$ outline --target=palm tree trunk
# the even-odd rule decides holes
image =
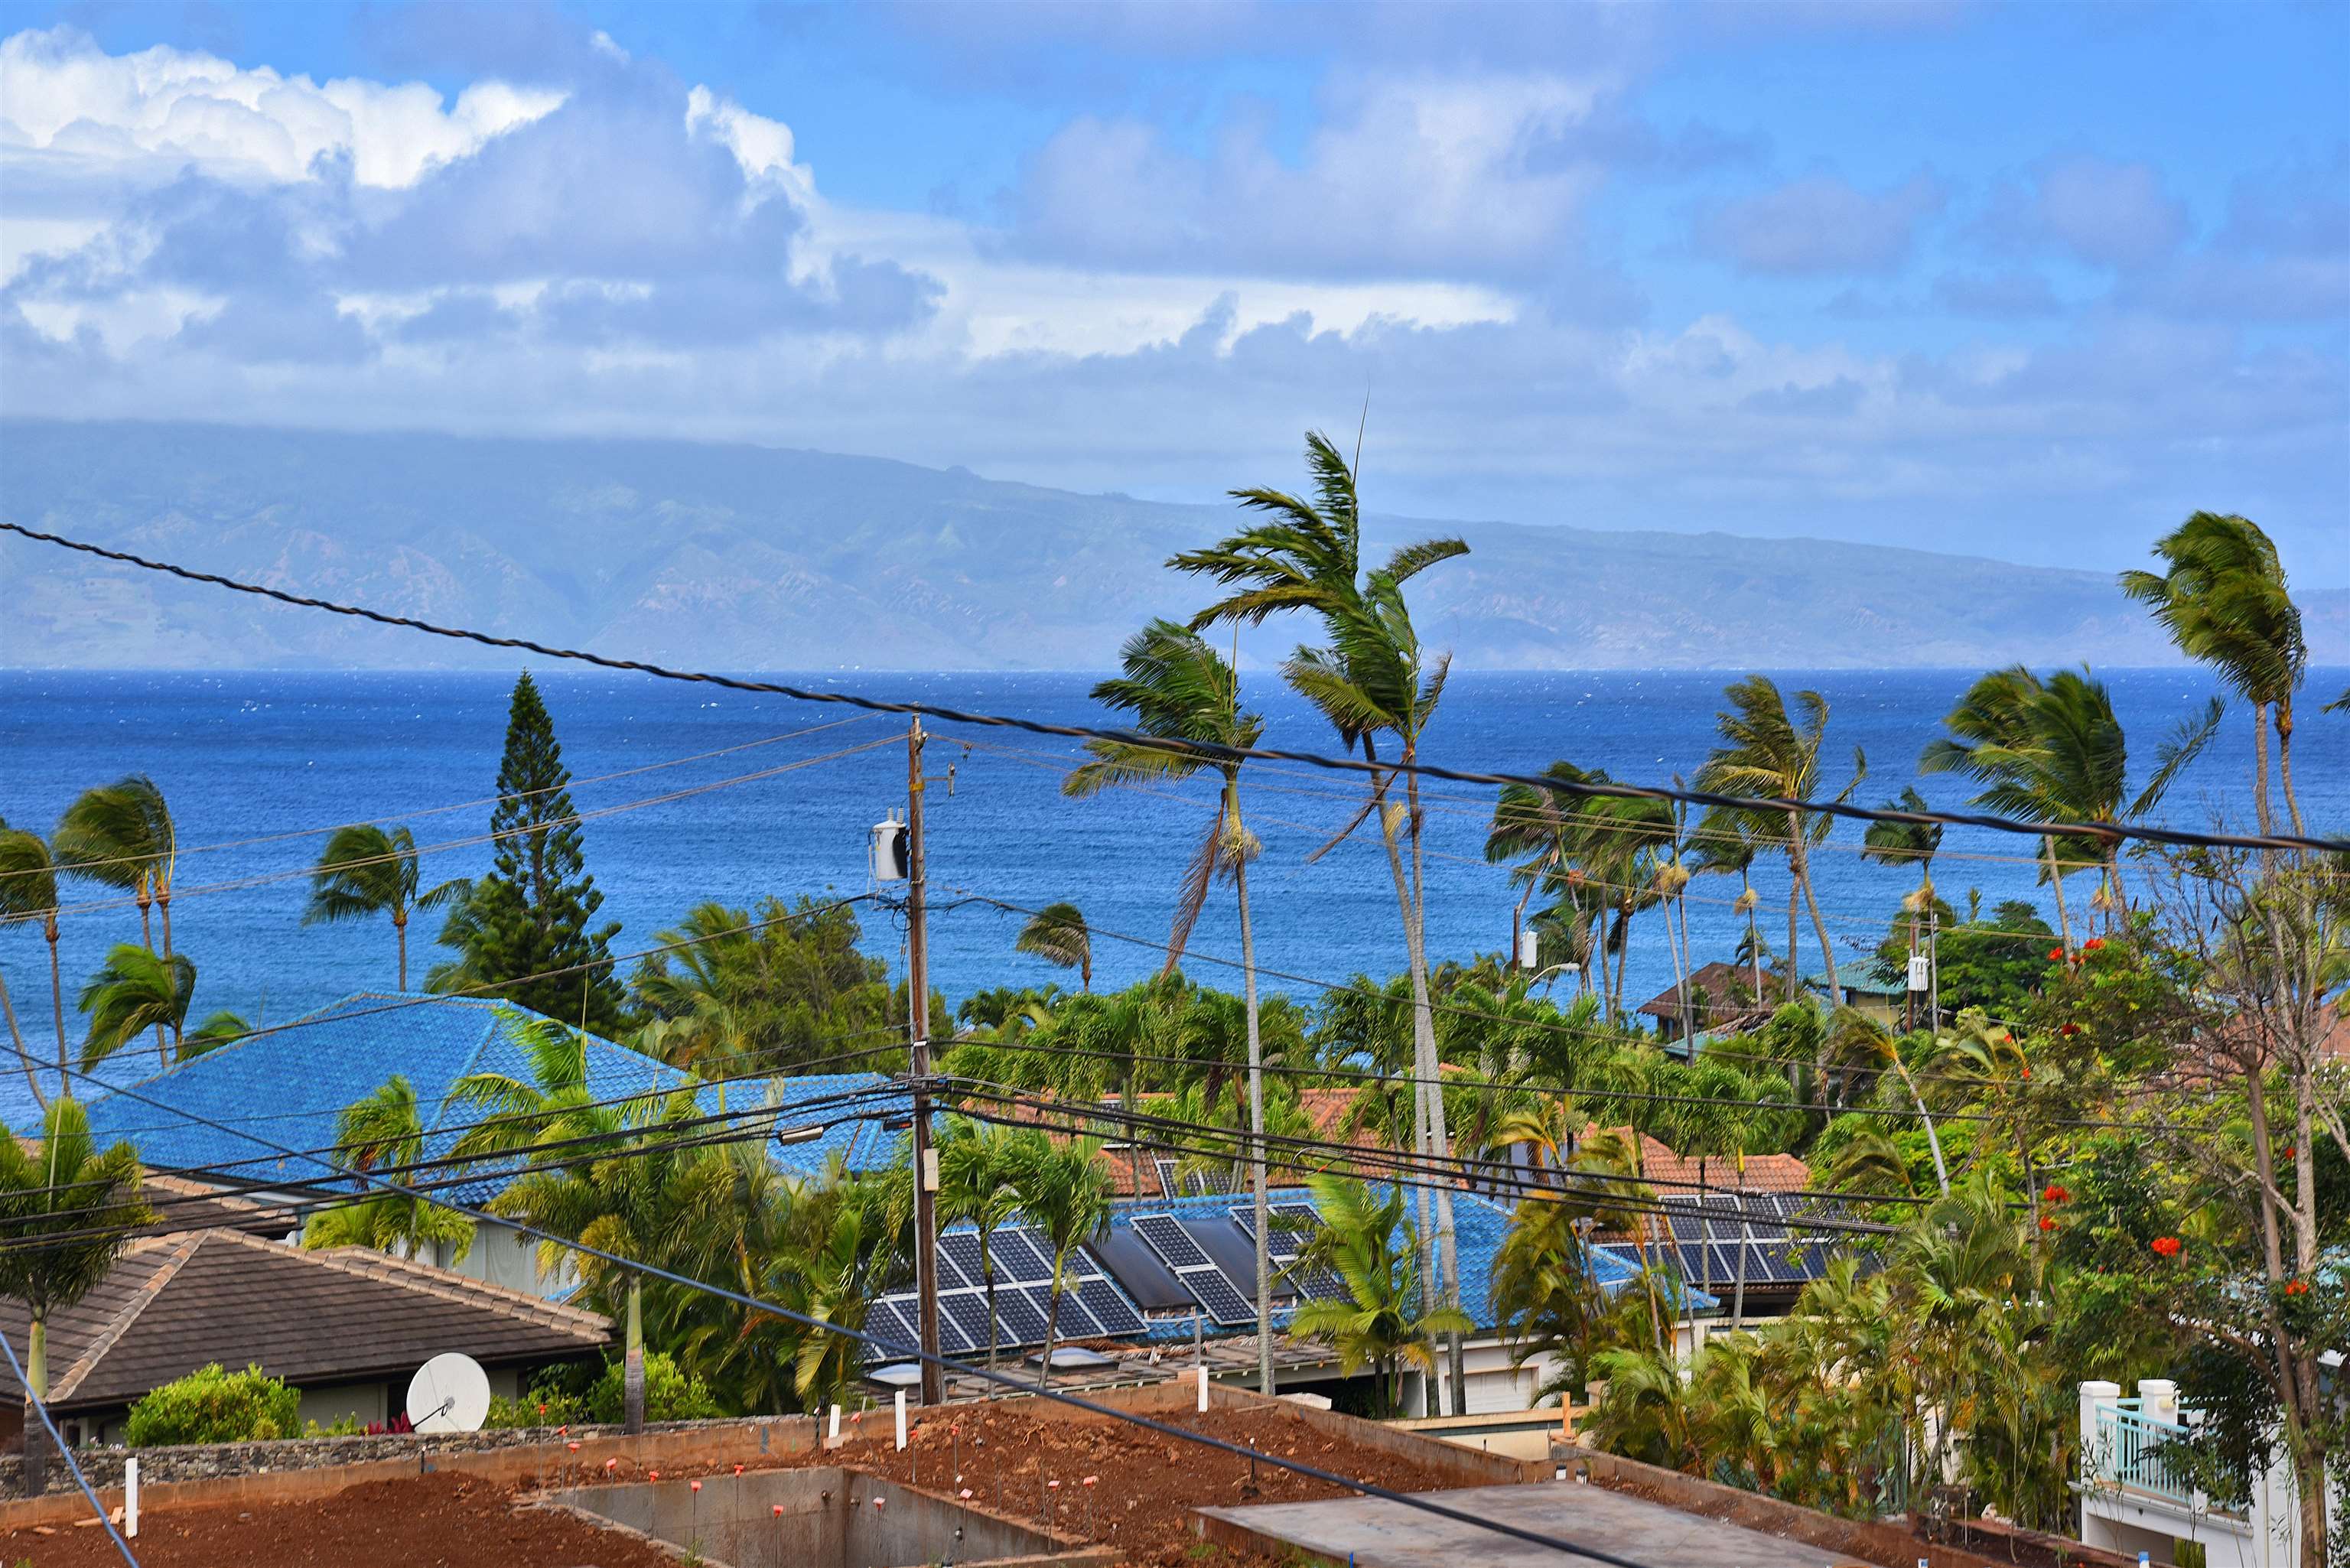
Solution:
[[[1428,1009],[1427,979],[1409,883],[1386,802],[1389,775],[1374,774],[1371,784],[1372,810],[1378,820],[1404,929],[1413,1002],[1414,1153],[1424,1165],[1430,1151],[1428,1096],[1434,1085],[1432,1018]],[[1419,1213],[1419,1250],[1421,1255],[1420,1280],[1425,1306],[1432,1303],[1441,1277],[1436,1265],[1434,1229],[1429,1224],[1430,1188],[1424,1184],[1415,1188],[1415,1201]]]
[[[989,1324],[988,1366],[991,1372],[996,1369],[999,1360],[1000,1334],[995,1277],[992,1263],[992,1257],[983,1234],[981,1242],[983,1282]],[[993,1399],[996,1385],[992,1381],[988,1384],[987,1398]]]
[[[1742,1332],[1744,1324],[1743,1315],[1749,1259],[1752,1240],[1751,1218],[1748,1208],[1748,1198],[1743,1180],[1744,1158],[1742,1147],[1738,1160],[1738,1200],[1741,1217],[1740,1245],[1734,1288],[1732,1323],[1733,1332]]]
[[[1049,1386],[1051,1360],[1057,1334],[1057,1320],[1062,1291],[1062,1272],[1059,1261],[1056,1257],[1052,1285],[1048,1298],[1047,1325],[1040,1365],[1038,1387],[1042,1390]]]
[[[1936,1169],[1939,1189],[1945,1198],[1950,1192],[1946,1163],[1933,1121],[1905,1064],[1900,1061],[1898,1045],[1894,1049],[1893,1064],[1909,1092],[1920,1116]]]
[[[1247,1049],[1251,1172],[1254,1216],[1258,1356],[1261,1392],[1269,1397],[1275,1394],[1272,1344],[1268,1183],[1258,993],[1251,914],[1245,876],[1245,834],[1241,818],[1236,770],[1226,770],[1225,794],[1233,846],[1233,870],[1238,900],[1243,967]]]
[[[23,1448],[24,1475],[28,1496],[38,1497],[45,1489],[49,1446],[46,1428],[29,1407],[32,1399],[46,1399],[47,1392],[47,1327],[46,1312],[33,1312],[28,1324],[26,1357],[26,1382],[30,1394],[23,1421]]]
[[[2287,694],[2277,701],[2274,722],[2279,748],[2279,764],[2285,802],[2296,836],[2307,836],[2293,784],[2291,760],[2291,748],[2293,728],[2291,696]]]
[[[2068,910],[2063,889],[2063,870],[2058,856],[2055,838],[2052,836],[2043,839],[2044,851],[2060,922],[2060,933],[2064,952],[2068,962],[2074,948]]]
[[[626,1312],[626,1336],[623,1370],[624,1428],[630,1435],[641,1431],[644,1421],[645,1376],[641,1313],[641,1280],[632,1272],[628,1286]]]
[[[142,929],[142,944],[151,954],[154,950],[151,914],[151,888],[146,873],[142,871],[136,887],[135,900],[140,915]]]
[[[408,920],[406,908],[396,904],[392,910],[392,921],[395,929],[397,944],[397,988],[401,992],[406,992],[408,969],[406,930]]]
[[[2262,701],[2254,704],[2256,755],[2257,770],[2255,778],[2254,801],[2260,831],[2264,835],[2273,832],[2273,815],[2271,799],[2267,741],[2268,733],[2268,705]]]
[[[6,1024],[19,1061],[37,1105],[46,1112],[47,1101],[40,1087],[35,1070],[35,1058],[26,1048],[4,976],[0,976],[0,1012],[5,1012]]]
[[[1427,976],[1421,813],[1419,799],[1419,774],[1408,775],[1408,826],[1411,847],[1410,950],[1419,978],[1416,989],[1415,1023],[1428,1076],[1430,1151],[1440,1167],[1451,1159],[1440,1061],[1435,1042]],[[1435,1192],[1442,1299],[1447,1307],[1459,1310],[1460,1282],[1451,1179],[1442,1176]],[[1447,1338],[1455,1416],[1466,1415],[1465,1366],[1462,1336],[1456,1329]]]
[[[68,1064],[68,1050],[62,1010],[62,992],[58,949],[58,930],[54,910],[45,919],[45,936],[48,946],[52,978],[53,1011],[57,1049],[60,1097],[71,1097]]]
[[[1797,952],[1800,881],[1794,870],[1794,857],[1791,849],[1790,857],[1791,882],[1787,908],[1787,946],[1783,960],[1785,970],[1783,990],[1784,1002],[1796,1002],[1801,994],[1801,981]]]
[[[1687,993],[1680,950],[1675,938],[1671,908],[1669,902],[1661,910],[1669,953],[1675,971],[1676,1023],[1687,1037]]]

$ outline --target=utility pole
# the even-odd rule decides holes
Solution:
[[[936,1191],[938,1183],[936,1154],[931,1142],[927,992],[923,747],[925,738],[919,714],[910,720],[909,736],[908,903],[908,1016],[912,1106],[919,1333],[922,1354],[920,1393],[925,1406],[943,1402],[943,1379],[939,1356]]]

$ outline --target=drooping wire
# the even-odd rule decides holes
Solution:
[[[24,1389],[26,1399],[50,1438],[52,1448],[64,1460],[120,1554],[130,1568],[140,1568],[139,1562],[107,1511],[53,1420],[45,1401],[33,1390],[28,1377],[6,1335],[0,1333],[0,1353],[5,1353],[11,1371]]]
[[[1290,750],[1170,740],[1124,730],[970,712],[922,701],[885,700],[860,693],[820,691],[668,667],[425,621],[269,587],[109,548],[2,520],[0,530],[91,556],[291,605],[485,646],[514,649],[601,668],[815,702],[843,704],[872,711],[917,714],[951,723],[1014,729],[1038,734],[1110,741],[1128,746],[1226,763],[1260,760],[1292,762],[1332,771],[1386,777],[1407,774],[1474,784],[1523,784],[1564,794],[1825,815],[1857,821],[1972,826],[2038,838],[2068,837],[2166,844],[2181,846],[2350,852],[2350,842],[2279,834],[2222,834],[2117,823],[2027,822],[1987,814],[1857,806],[1847,802],[1738,795],[1674,787],[1563,780],[1546,775],[1465,770],[1424,762],[1375,761]]]

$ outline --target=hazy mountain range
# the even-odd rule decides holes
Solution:
[[[661,661],[728,669],[1102,668],[1142,618],[1195,606],[1203,589],[1160,568],[1164,557],[1231,527],[1233,509],[1080,494],[872,458],[684,441],[480,439],[141,423],[11,421],[0,426],[0,516],[252,581],[400,613]],[[2124,665],[2169,662],[2169,646],[2103,571],[2053,570],[1917,550],[1795,539],[1379,518],[1368,529],[1378,545],[1440,530],[1464,535],[1473,553],[1420,578],[1414,601],[1426,637],[1476,668],[1978,666],[2010,660]],[[282,607],[0,535],[0,662],[25,667],[434,666],[510,662],[512,657]],[[2303,593],[2314,662],[2350,663],[2350,589]],[[1253,651],[1274,656],[1305,628],[1270,631]],[[1243,476],[1301,484],[1300,473]]]

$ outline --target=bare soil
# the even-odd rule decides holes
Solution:
[[[1273,1560],[1204,1545],[1191,1532],[1189,1513],[1198,1506],[1317,1500],[1347,1495],[1347,1489],[1116,1422],[1037,1415],[1024,1400],[993,1409],[966,1406],[919,1426],[909,1451],[895,1451],[886,1411],[847,1428],[841,1449],[794,1456],[743,1456],[746,1469],[842,1464],[951,1498],[968,1488],[972,1504],[1014,1517],[1050,1521],[1061,1536],[1119,1545],[1137,1568],[1270,1563]],[[135,1550],[145,1568],[340,1568],[380,1563],[408,1568],[676,1568],[676,1561],[631,1538],[596,1530],[566,1515],[514,1507],[533,1487],[514,1489],[449,1471],[352,1487],[326,1499],[265,1509],[234,1506],[146,1511]],[[1289,1412],[1222,1410],[1168,1418],[1170,1423],[1394,1490],[1433,1491],[1455,1484],[1440,1472],[1320,1433]],[[109,1568],[120,1560],[96,1524],[0,1532],[0,1568]],[[662,1478],[731,1473],[732,1465],[663,1469]]]
[[[509,1489],[455,1473],[443,1472],[355,1486],[329,1497],[265,1508],[219,1507],[142,1512],[140,1533],[131,1545],[142,1568],[362,1568],[374,1564],[405,1568],[678,1568],[675,1559],[642,1542],[546,1511],[516,1512]],[[93,1523],[0,1532],[0,1563],[9,1568],[120,1568],[121,1560],[107,1532]]]

